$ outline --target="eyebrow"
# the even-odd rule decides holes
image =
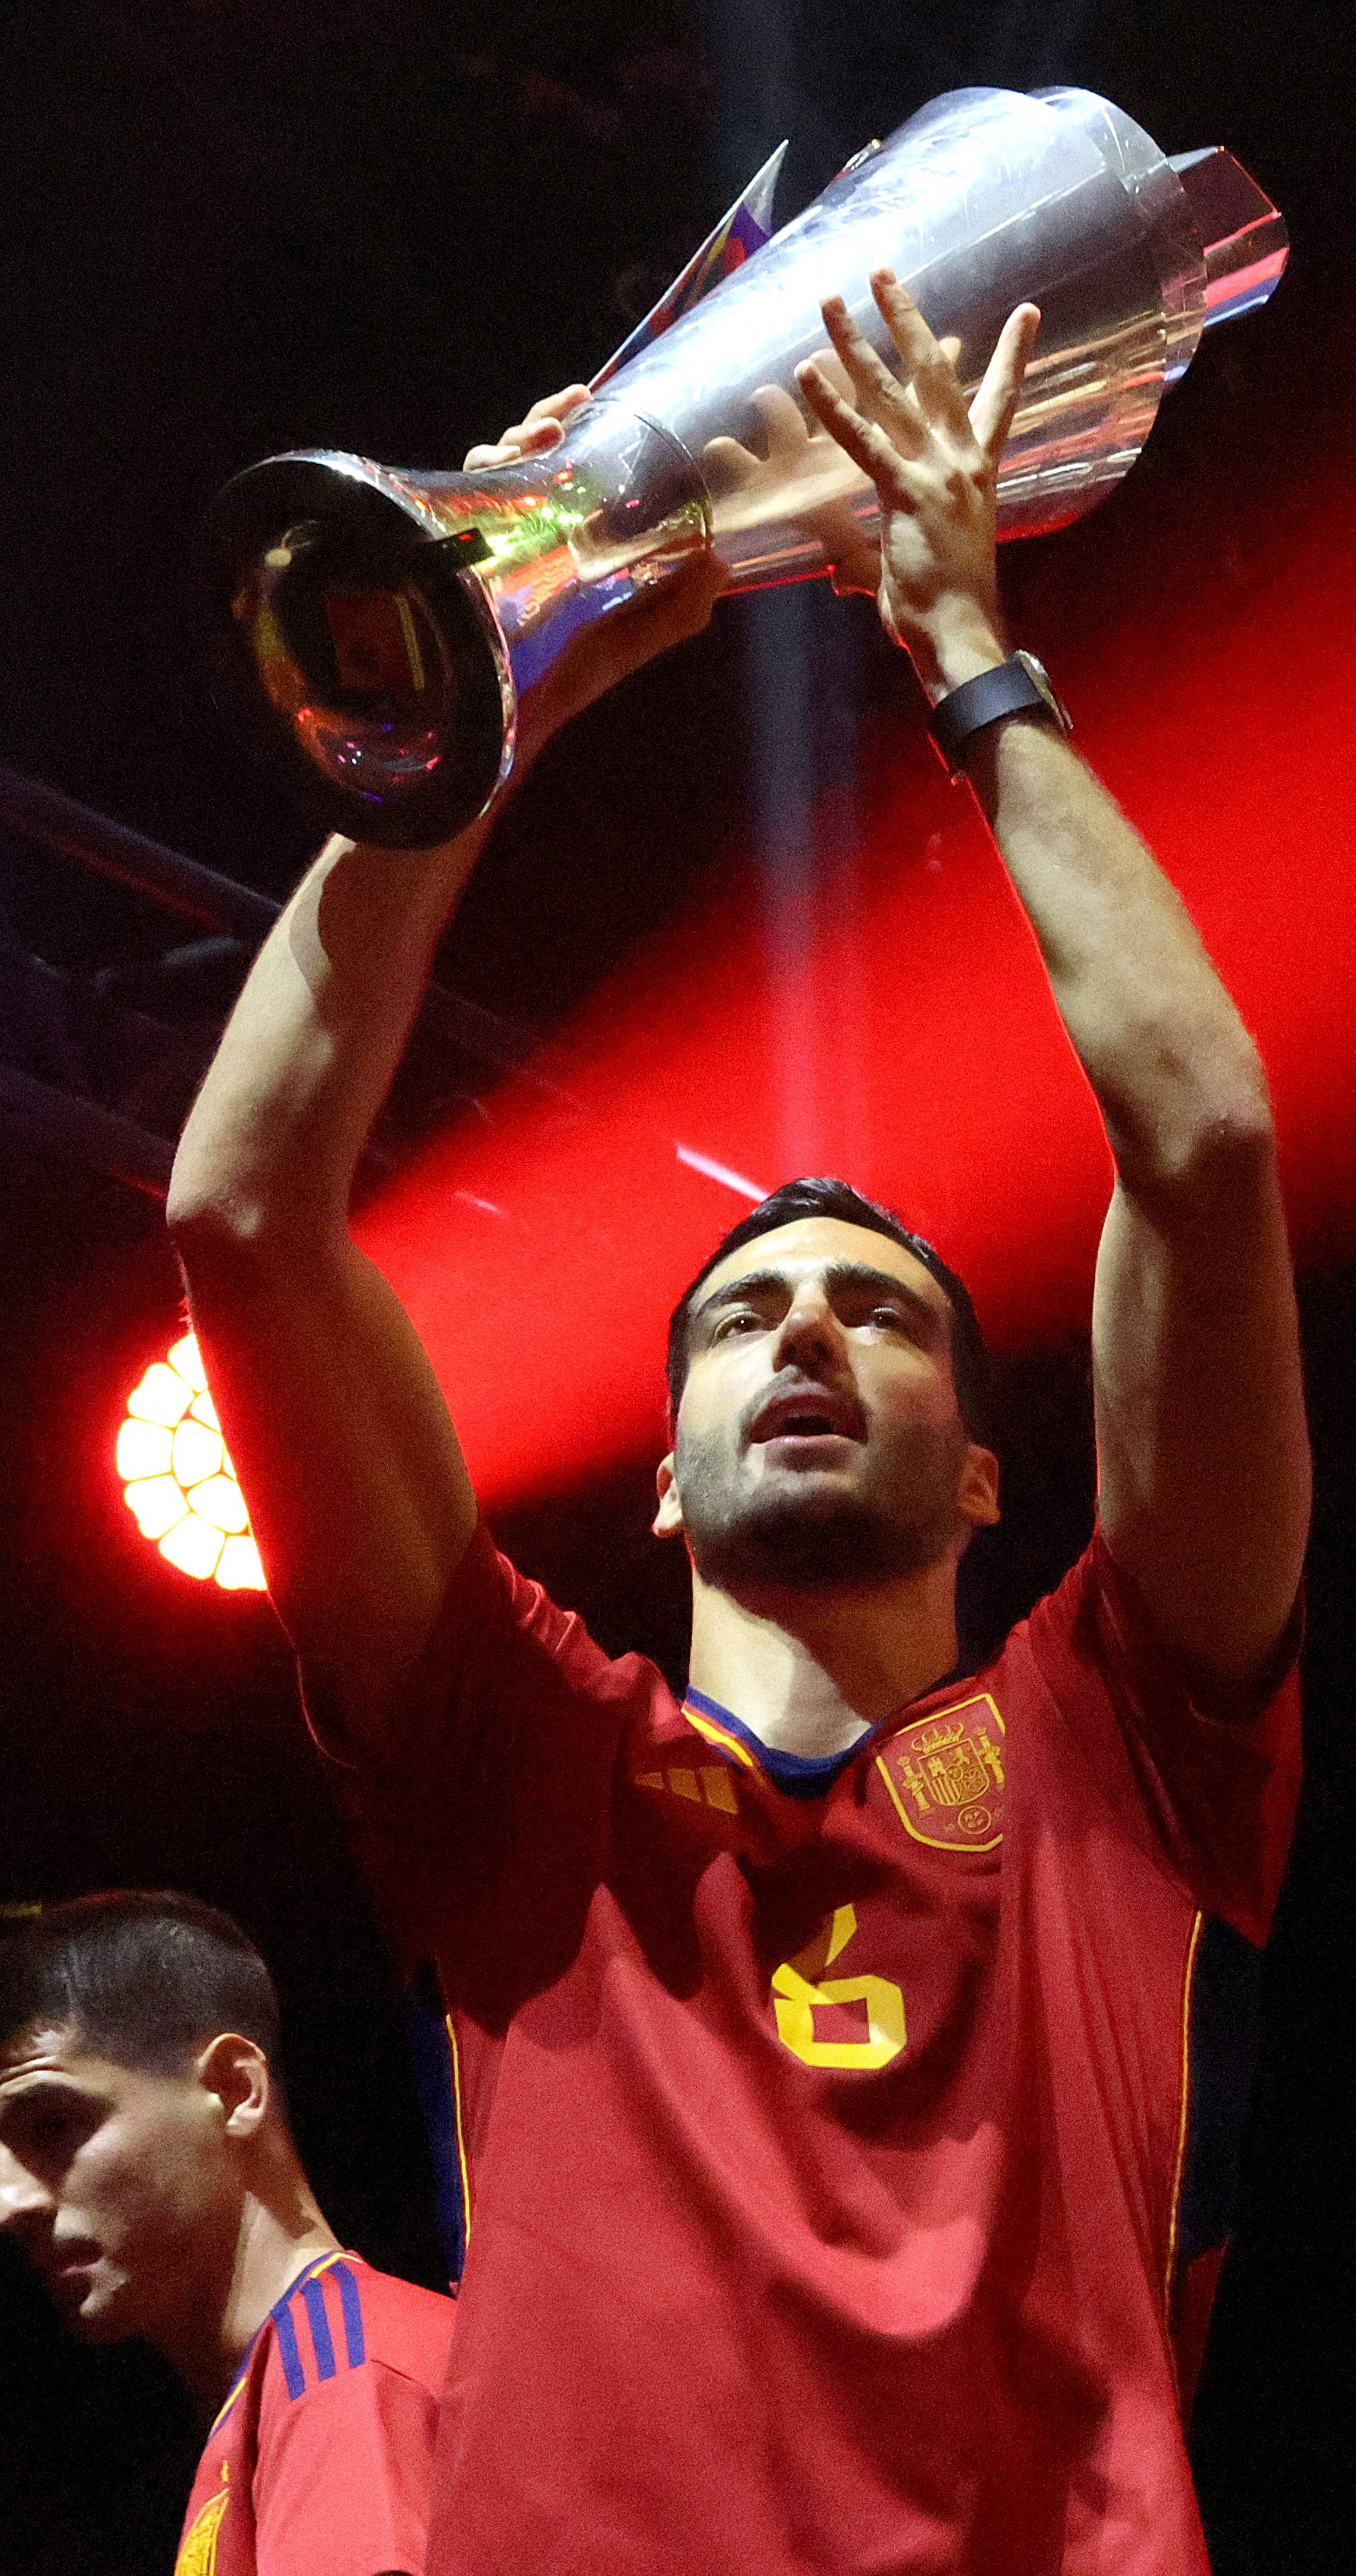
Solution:
[[[937,1329],[946,1330],[946,1319],[923,1293],[896,1275],[864,1263],[835,1261],[822,1274],[825,1287],[832,1293],[835,1289],[858,1288],[889,1297],[905,1305]],[[773,1268],[745,1275],[715,1291],[696,1308],[693,1320],[699,1323],[707,1316],[744,1299],[774,1292],[787,1292],[790,1284],[786,1273]]]
[[[55,2069],[41,2069],[28,2076],[7,2077],[0,2071],[0,2116],[15,2106],[25,2106],[53,2091],[83,2099],[84,2089],[75,2077]]]

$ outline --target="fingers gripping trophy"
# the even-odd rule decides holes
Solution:
[[[236,477],[215,503],[207,537],[228,685],[319,821],[366,841],[419,848],[457,833],[493,802],[536,739],[635,663],[626,628],[643,611],[651,650],[702,623],[715,591],[828,574],[839,588],[878,589],[888,624],[917,653],[936,553],[920,530],[929,478],[958,476],[976,554],[1000,538],[1047,532],[1080,517],[1120,481],[1146,443],[1163,391],[1185,371],[1206,327],[1266,301],[1286,264],[1283,219],[1229,153],[1213,148],[1168,158],[1127,115],[1085,90],[950,93],[856,157],[817,200],[600,383],[555,396],[456,473],[390,468],[357,456],[309,451],[273,458]]]

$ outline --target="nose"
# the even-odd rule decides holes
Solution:
[[[798,1289],[775,1336],[771,1357],[774,1370],[796,1365],[810,1374],[822,1375],[842,1369],[846,1348],[843,1330],[821,1283],[806,1280]]]

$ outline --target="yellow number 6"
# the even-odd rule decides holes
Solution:
[[[904,2003],[900,1987],[880,1977],[865,1975],[824,1981],[823,1972],[856,1936],[855,1909],[850,1904],[836,1909],[828,1926],[792,1961],[777,1967],[771,1980],[778,2033],[784,2045],[806,2065],[838,2069],[869,2069],[885,2065],[901,2052],[907,2039]],[[815,2034],[815,2006],[864,2002],[869,2036],[862,2040],[819,2040]]]

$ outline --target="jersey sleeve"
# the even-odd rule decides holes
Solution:
[[[1200,1910],[1228,1922],[1254,1944],[1266,1939],[1285,1867],[1297,1801],[1300,1771],[1298,1656],[1301,1622],[1298,1610],[1269,1671],[1246,1696],[1214,1699],[1159,1640],[1146,1606],[1099,1532],[1057,1592],[1038,1605],[1026,1629],[1026,1642],[1050,1694],[1108,1801],[1145,1828]]]
[[[258,2576],[423,2576],[438,2403],[428,2387],[378,2359],[360,2368],[339,2373],[291,2397],[284,2386],[262,2412],[255,2481],[255,2547]]]
[[[421,1664],[384,1719],[379,1756],[359,1755],[307,1688],[308,1717],[349,1813],[360,1858],[389,1929],[410,1964],[429,1951],[499,1961],[504,2002],[525,1977],[536,1980],[569,1936],[604,1863],[618,1747],[659,1677],[636,1655],[612,1661],[595,1645],[577,1615],[563,1611],[500,1554],[482,1523],[454,1579]]]

